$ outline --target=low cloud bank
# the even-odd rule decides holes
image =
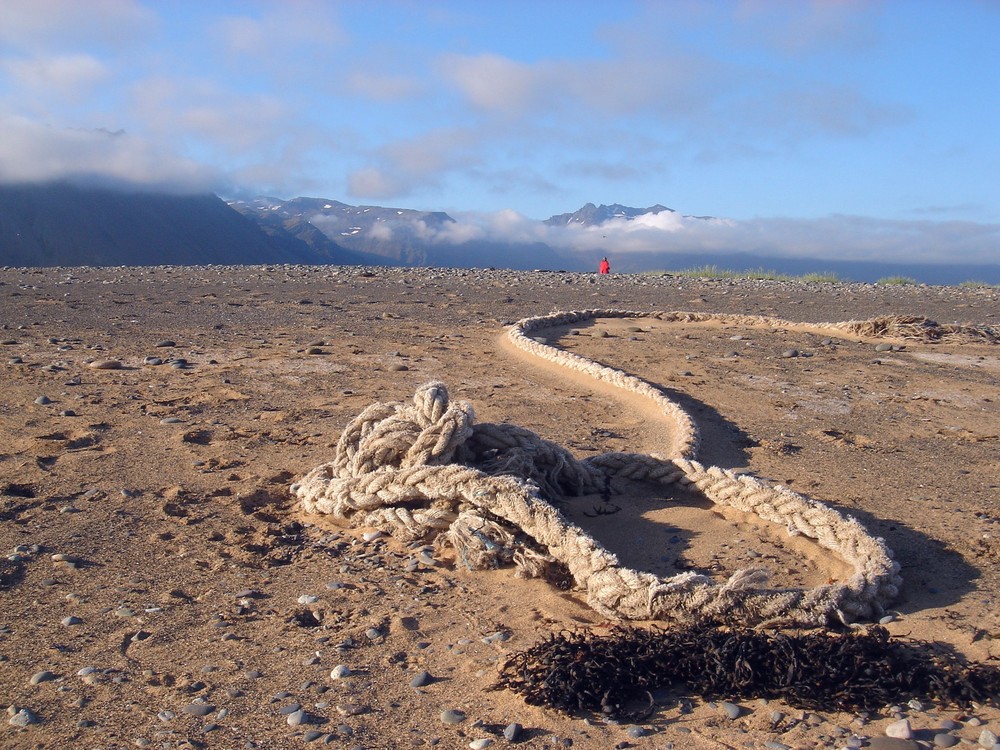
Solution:
[[[223,183],[219,173],[156,146],[149,141],[118,131],[50,127],[15,115],[0,115],[0,130],[4,135],[0,142],[0,183],[33,183],[61,181],[106,187],[178,193],[216,192]]]
[[[455,223],[438,228],[420,227],[416,233],[430,243],[457,244],[477,240],[520,243],[542,242],[560,251],[605,252],[618,254],[643,253],[749,253],[768,257],[919,263],[997,264],[1000,245],[1000,225],[955,221],[948,222],[888,220],[861,216],[837,215],[814,219],[758,218],[747,220],[697,218],[669,212],[643,215],[631,220],[613,219],[596,226],[567,225],[554,227],[509,210],[496,213],[454,213]]]

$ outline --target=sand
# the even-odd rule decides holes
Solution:
[[[504,747],[503,728],[518,721],[525,747],[810,747],[846,747],[851,736],[878,737],[902,714],[924,742],[945,719],[961,720],[951,734],[974,742],[1000,724],[997,707],[900,707],[864,717],[748,701],[736,720],[697,696],[682,713],[683,692],[664,693],[640,732],[596,717],[568,716],[528,705],[510,692],[490,690],[503,657],[561,629],[607,626],[574,592],[515,578],[510,570],[470,572],[448,556],[421,557],[419,548],[301,513],[287,490],[293,480],[330,458],[340,430],[371,402],[407,400],[419,384],[438,379],[475,407],[477,420],[518,424],[583,456],[606,451],[658,452],[669,436],[644,404],[503,347],[503,328],[523,317],[571,309],[683,310],[775,316],[803,324],[773,328],[610,319],[547,333],[552,343],[662,387],[693,416],[701,432],[700,460],[779,482],[859,519],[895,551],[905,581],[888,628],[894,634],[942,642],[974,661],[999,657],[1000,350],[994,345],[893,340],[895,351],[876,351],[877,341],[824,333],[807,324],[893,314],[920,315],[945,323],[1000,325],[1000,291],[993,289],[701,280],[580,274],[323,267],[204,268],[0,270],[0,698],[4,705],[32,712],[34,724],[0,726],[2,747],[156,748],[463,747],[480,738]],[[811,586],[844,573],[842,563],[776,529],[694,502],[652,494],[632,497],[612,516],[590,513],[585,500],[568,513],[629,564],[663,573],[693,568],[717,575],[763,560],[783,584]],[[441,722],[447,708],[465,712],[457,725]],[[410,685],[425,670],[430,684]]]

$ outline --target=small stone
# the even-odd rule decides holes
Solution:
[[[282,706],[279,710],[279,715],[284,715],[286,716],[300,710],[302,706],[298,703],[292,703],[285,706]]]
[[[306,354],[311,355],[321,355],[325,353],[323,349],[317,346],[313,346],[306,349]]]
[[[952,747],[960,742],[959,738],[946,732],[935,734],[933,741],[935,746],[945,748]]]
[[[301,709],[298,709],[286,715],[286,721],[289,726],[299,726],[305,723],[308,723],[308,718],[305,711]]]
[[[152,356],[148,356],[143,359],[143,364],[149,366],[161,366],[164,362],[163,358]]]
[[[88,365],[91,369],[106,370],[119,370],[123,369],[123,364],[121,361],[113,359],[92,360]]]
[[[365,542],[370,542],[381,538],[385,535],[380,531],[377,530],[365,532],[362,536]]]
[[[503,731],[503,735],[505,739],[511,742],[516,742],[520,737],[524,727],[519,723],[515,722],[508,725]]]
[[[307,730],[303,735],[303,740],[308,743],[316,740],[323,736],[323,732],[316,730]]]
[[[65,417],[74,417],[78,415],[73,409],[67,409],[60,411],[60,416]]]
[[[68,626],[77,625],[82,623],[82,619],[78,617],[74,616],[67,616],[61,620],[61,625]]]
[[[355,703],[346,703],[342,704],[338,704],[336,707],[337,712],[345,716],[354,716],[366,713],[370,709],[367,705]]]
[[[309,594],[305,594],[300,596],[297,600],[298,604],[306,605],[315,603],[319,601],[319,597],[314,595]]]
[[[630,726],[626,731],[627,736],[631,738],[640,738],[646,736],[647,732],[644,727],[638,726]]]
[[[893,350],[893,345],[889,343],[881,343],[875,346],[875,352],[888,352]]]
[[[172,340],[163,340],[156,343],[155,347],[159,348],[170,347],[176,347],[176,342]]]
[[[374,641],[380,639],[384,634],[378,629],[373,627],[366,630],[365,634],[368,639]]]
[[[1000,741],[995,733],[987,729],[983,729],[978,738],[978,744],[982,747],[990,750]]]
[[[24,727],[30,724],[38,723],[38,719],[33,712],[26,708],[22,708],[13,713],[10,717],[8,723],[13,726],[20,727]]]
[[[764,743],[764,747],[770,750],[791,750],[791,747],[783,743],[775,741],[769,741]]]
[[[215,706],[208,704],[194,703],[184,706],[182,710],[187,714],[198,717],[204,717],[211,713],[215,710]]]
[[[483,750],[493,744],[493,740],[489,738],[482,738],[471,741],[468,746],[473,750]]]
[[[508,641],[511,633],[503,631],[497,631],[482,638],[481,641],[486,644],[491,644]]]
[[[429,672],[425,671],[421,671],[414,676],[409,685],[414,688],[423,687],[431,683],[433,679]]]
[[[920,746],[914,740],[882,736],[871,737],[868,746],[868,750],[920,750]]]
[[[31,685],[37,685],[44,682],[52,681],[56,679],[56,675],[47,669],[33,674],[29,681]]]
[[[351,670],[345,665],[341,664],[334,667],[329,676],[333,679],[341,679],[347,677],[351,675]]]
[[[902,739],[911,739],[913,735],[912,729],[908,719],[902,719],[889,724],[885,729],[886,736]]]
[[[790,349],[782,351],[781,355],[782,358],[794,358],[799,356],[799,353],[797,349]]]
[[[726,701],[721,703],[719,706],[723,712],[730,720],[734,720],[742,715],[743,710],[738,704]]]
[[[879,620],[879,624],[884,625],[891,623],[895,620],[895,616],[890,614],[884,616]]]
[[[38,397],[33,402],[38,405],[46,405],[52,403],[49,397],[43,395]]]
[[[464,712],[460,710],[450,709],[446,709],[440,713],[440,720],[445,724],[458,724],[465,720],[466,716]]]

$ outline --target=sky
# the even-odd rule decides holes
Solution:
[[[448,211],[468,236],[545,236],[537,221],[593,203],[671,206],[678,214],[608,227],[617,250],[725,248],[797,256],[1000,264],[1000,44],[999,0],[662,0],[358,1],[1,0],[0,5],[0,183],[72,180],[152,190],[211,191],[227,198],[313,196],[351,203]]]

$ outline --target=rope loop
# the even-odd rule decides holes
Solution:
[[[676,403],[648,382],[543,343],[525,334],[546,328],[598,318],[645,317],[668,321],[700,322],[722,318],[702,313],[641,313],[618,310],[591,310],[559,313],[522,320],[509,330],[510,342],[523,350],[647,398],[674,427],[666,458],[643,454],[609,453],[578,460],[566,449],[514,424],[474,424],[474,410],[469,402],[450,400],[446,385],[436,381],[419,386],[410,403],[376,403],[363,410],[342,432],[332,460],[312,470],[290,488],[307,513],[323,513],[352,525],[378,528],[407,542],[422,538],[454,547],[459,563],[473,569],[515,565],[519,575],[571,581],[586,594],[589,605],[606,617],[636,620],[661,620],[685,624],[701,621],[760,626],[815,626],[878,617],[900,587],[899,567],[883,540],[870,536],[860,523],[817,501],[750,476],[696,462],[698,435],[694,420]],[[767,572],[757,567],[736,571],[722,584],[698,573],[686,572],[666,578],[622,566],[616,556],[562,514],[557,506],[578,496],[608,490],[621,480],[694,487],[715,505],[731,507],[787,529],[790,535],[805,535],[849,564],[854,572],[845,580],[807,589],[767,589]],[[818,324],[826,329],[863,330],[861,323]],[[741,321],[772,326],[785,321],[740,316]]]

